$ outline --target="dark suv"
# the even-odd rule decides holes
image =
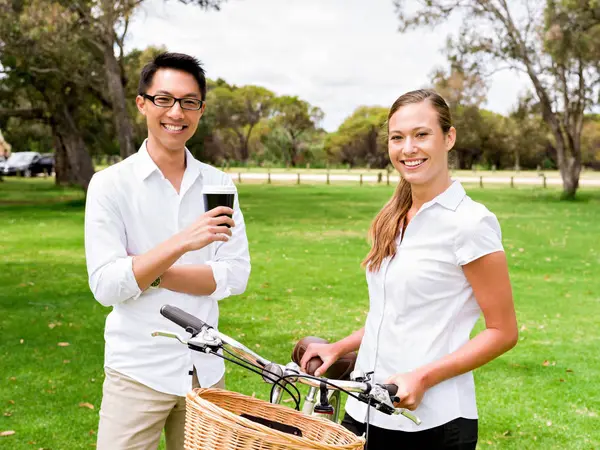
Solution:
[[[36,152],[18,152],[16,153],[12,153],[8,159],[4,162],[0,163],[0,175],[10,176],[13,175],[19,175],[27,177],[31,177],[42,173],[51,175],[54,169],[54,158],[52,154],[46,154],[42,155]]]

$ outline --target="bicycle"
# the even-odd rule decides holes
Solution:
[[[292,361],[285,365],[272,362],[251,350],[236,340],[220,332],[199,319],[174,306],[166,305],[159,310],[163,316],[178,325],[192,336],[186,340],[176,333],[156,331],[151,334],[175,339],[192,350],[214,355],[236,364],[260,375],[266,383],[272,384],[269,402],[277,405],[281,404],[284,392],[288,392],[295,404],[293,408],[308,416],[317,416],[338,423],[342,392],[354,397],[385,414],[392,415],[402,415],[418,425],[422,421],[415,415],[406,409],[393,407],[393,403],[399,401],[396,395],[398,386],[372,383],[370,375],[353,369],[356,357],[354,352],[343,356],[330,367],[322,377],[316,377],[301,370],[299,364],[308,342],[327,342],[318,338],[305,338],[297,343],[292,353]],[[297,434],[298,431],[287,425],[254,417],[250,419],[285,433]],[[309,389],[300,410],[301,395],[296,383],[307,385]],[[318,357],[310,360],[307,366],[308,372],[312,372],[322,364]]]

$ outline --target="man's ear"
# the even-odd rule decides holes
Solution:
[[[202,106],[200,112],[201,113],[200,116],[201,117],[204,115],[206,107],[206,103],[204,102],[203,101]]]
[[[140,113],[145,116],[146,115],[145,108],[145,98],[140,95],[139,94],[136,98],[136,105]]]

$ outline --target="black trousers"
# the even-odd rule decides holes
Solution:
[[[413,450],[475,450],[478,436],[478,420],[472,419],[458,418],[440,426],[417,432],[407,432],[385,429],[370,425],[366,450]],[[343,426],[360,437],[366,431],[366,423],[358,422],[346,413],[342,422]]]

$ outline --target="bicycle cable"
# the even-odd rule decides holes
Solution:
[[[276,384],[283,389],[294,400],[295,404],[295,409],[299,411],[301,396],[296,386],[289,384],[295,388],[298,394],[298,399],[280,380],[284,377],[279,377],[279,375],[269,371],[265,371],[277,378],[276,380],[271,379],[274,383],[273,388]],[[252,372],[262,376],[263,373],[259,371],[252,367],[258,367],[252,365],[248,366],[241,363],[235,359],[227,357],[211,350],[210,353],[211,354],[219,357],[226,361],[233,363],[239,366]],[[236,355],[233,356],[238,359],[242,361],[247,364],[251,364]]]
[[[278,380],[282,380],[286,378],[296,377],[300,377],[315,380],[327,384],[334,387],[335,389],[345,393],[350,396],[362,402],[365,402],[360,397],[349,391],[343,388],[341,388],[334,383],[327,379],[317,377],[305,374],[290,374],[282,376]],[[373,397],[369,397],[369,400],[368,404],[370,405],[372,398]],[[273,392],[273,387],[272,390]]]
[[[273,377],[266,377],[276,385],[278,385],[284,389],[292,398],[296,405],[295,409],[299,411],[299,405],[301,401],[301,394],[299,390],[295,385],[290,383],[289,386],[293,387],[297,395],[297,398],[291,393],[281,381],[281,377],[279,374],[275,373],[246,360],[225,347],[222,347],[223,350],[231,356],[242,362],[248,366],[241,366],[253,371],[255,373],[259,373],[250,368],[251,367],[261,371],[259,374],[262,376],[265,372]],[[271,392],[271,399],[272,397],[272,390]]]
[[[369,444],[368,438],[369,436],[370,418],[370,414],[371,398],[369,398],[369,400],[367,404],[366,423],[365,438],[365,450],[368,450]]]

